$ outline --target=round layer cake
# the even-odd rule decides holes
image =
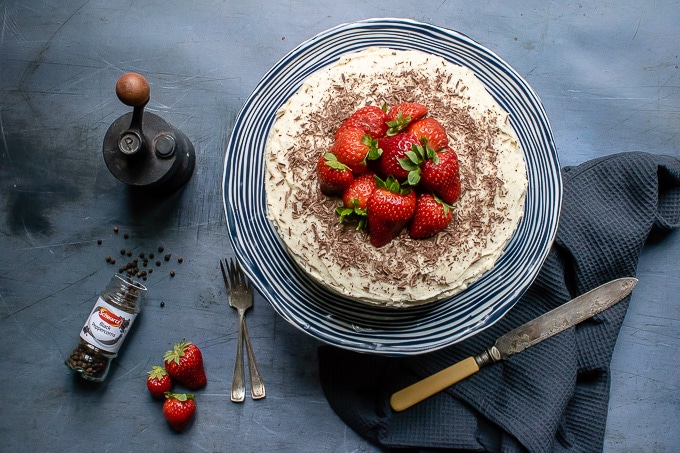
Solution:
[[[462,291],[493,267],[523,216],[527,180],[524,159],[516,135],[508,121],[508,116],[469,69],[452,64],[436,56],[417,51],[401,51],[385,48],[371,48],[341,57],[337,62],[310,75],[298,91],[279,109],[265,148],[266,169],[265,184],[268,217],[294,261],[311,277],[326,288],[358,301],[388,307],[401,308],[435,301]],[[427,239],[413,239],[405,232],[383,247],[376,248],[370,244],[367,232],[340,222],[334,208],[342,204],[342,199],[326,196],[321,192],[315,171],[319,154],[331,148],[337,128],[348,116],[364,105],[392,106],[402,102],[417,102],[428,106],[430,116],[438,120],[447,130],[450,145],[458,155],[462,192],[454,207],[453,220],[446,229]]]

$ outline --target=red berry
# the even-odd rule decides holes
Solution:
[[[348,208],[366,210],[368,200],[373,192],[377,187],[374,177],[373,172],[367,172],[354,179],[347,189],[343,192],[343,200],[344,206]]]
[[[362,128],[351,126],[347,126],[337,136],[329,152],[335,155],[338,161],[348,166],[355,175],[365,172],[367,168],[367,159],[372,149],[377,149],[377,141],[375,141]]]
[[[402,188],[397,180],[393,177],[388,177],[384,182],[376,177],[377,187],[369,199],[367,205],[368,225],[371,244],[377,247],[384,246],[397,236],[407,224],[413,215],[416,204],[416,196],[414,191],[409,188]]]
[[[378,169],[383,177],[394,176],[398,181],[403,182],[409,179],[409,174],[413,171],[419,173],[423,157],[414,147],[418,147],[420,143],[418,139],[414,134],[403,133],[391,136],[378,139],[378,146],[382,151],[380,159],[378,162]],[[415,152],[415,154],[410,153]]]
[[[325,194],[331,196],[341,194],[350,184],[354,178],[352,171],[348,166],[338,161],[334,154],[327,152],[320,156],[317,165],[317,174],[321,191]]]
[[[168,374],[165,369],[159,366],[153,366],[151,370],[148,372],[148,376],[146,382],[147,388],[153,397],[157,399],[165,399],[165,393],[170,391],[172,386],[172,382]]]
[[[409,235],[415,239],[421,239],[431,237],[448,226],[451,221],[453,213],[452,207],[430,193],[423,193],[418,197],[415,212],[409,227]]]
[[[375,139],[383,136],[387,133],[388,127],[386,121],[386,114],[384,110],[379,107],[374,105],[370,105],[361,108],[356,111],[345,120],[336,133],[336,137],[340,134],[343,129],[347,127],[358,127]]]
[[[166,395],[166,399],[163,405],[163,413],[166,420],[173,430],[181,432],[186,429],[193,419],[196,411],[196,406],[193,394],[175,394],[168,392]]]
[[[421,118],[427,114],[428,109],[424,104],[404,102],[406,103],[400,103],[389,109],[386,115],[386,119],[388,127],[387,135],[395,135],[405,130],[409,124]]]
[[[166,370],[171,377],[193,391],[205,387],[207,383],[206,375],[204,370],[202,354],[199,348],[190,342],[183,340],[181,343],[175,344],[173,349],[166,352],[164,356],[164,362]]]
[[[426,144],[435,151],[438,151],[448,145],[448,139],[445,128],[436,119],[427,117],[429,118],[423,118],[410,124],[406,131],[407,132],[415,135],[420,140],[425,139],[427,140]]]
[[[461,193],[461,186],[459,174],[459,168],[457,155],[452,149],[447,147],[444,151],[437,152],[435,157],[424,162],[421,172],[421,185],[425,190],[433,192],[441,198],[445,202],[452,205],[457,201]]]

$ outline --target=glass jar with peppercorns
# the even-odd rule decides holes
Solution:
[[[108,374],[111,362],[117,355],[131,326],[140,310],[142,297],[146,290],[145,286],[129,278],[116,273],[96,302],[80,333],[79,343],[65,362],[68,367],[77,372],[85,379],[98,382],[103,381]]]

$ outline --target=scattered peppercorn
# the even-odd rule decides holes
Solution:
[[[125,239],[128,239],[129,238],[129,234],[127,233],[125,233],[124,236]]]
[[[153,259],[155,257],[154,253],[150,253],[149,255],[149,259]]]
[[[127,254],[126,253],[126,251],[124,248],[120,250],[120,254],[123,255]]]
[[[103,241],[101,240],[103,239],[98,239],[97,241],[98,245],[101,245]]]
[[[159,246],[158,248],[158,252],[161,253],[164,251],[164,250],[163,246]]]
[[[161,262],[162,261],[158,260],[155,262],[156,266],[161,266]]]
[[[171,254],[166,254],[164,257],[165,261],[169,261],[171,257]]]
[[[161,300],[160,305],[161,308],[165,306],[165,302],[163,300],[162,302]]]
[[[169,274],[170,274],[170,277],[175,277],[175,271],[173,270],[171,270]]]
[[[129,257],[133,256],[132,255],[132,252],[131,251],[127,251],[126,255]]]
[[[140,252],[139,257],[139,258],[143,259],[145,258],[145,254],[144,252]]]
[[[182,257],[178,257],[178,261],[177,259],[178,263],[182,264],[181,263],[183,262],[183,258]]]
[[[119,232],[119,228],[116,226],[114,226],[113,229],[114,232],[117,233]]]

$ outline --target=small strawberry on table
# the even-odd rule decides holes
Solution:
[[[183,340],[179,343],[175,344],[173,349],[166,352],[164,356],[164,360],[165,368],[171,378],[182,384],[189,389],[196,390],[205,387],[207,383],[207,378],[204,370],[202,353],[198,347],[192,343]]]
[[[157,366],[153,366],[151,370],[148,373],[147,381],[146,382],[147,388],[153,397],[157,399],[165,399],[165,393],[170,391],[172,386],[172,382],[167,372],[163,367]]]
[[[190,394],[176,394],[168,392],[166,395],[166,399],[163,405],[163,413],[166,420],[173,430],[180,432],[184,431],[189,426],[195,415],[196,407],[194,395]]]

